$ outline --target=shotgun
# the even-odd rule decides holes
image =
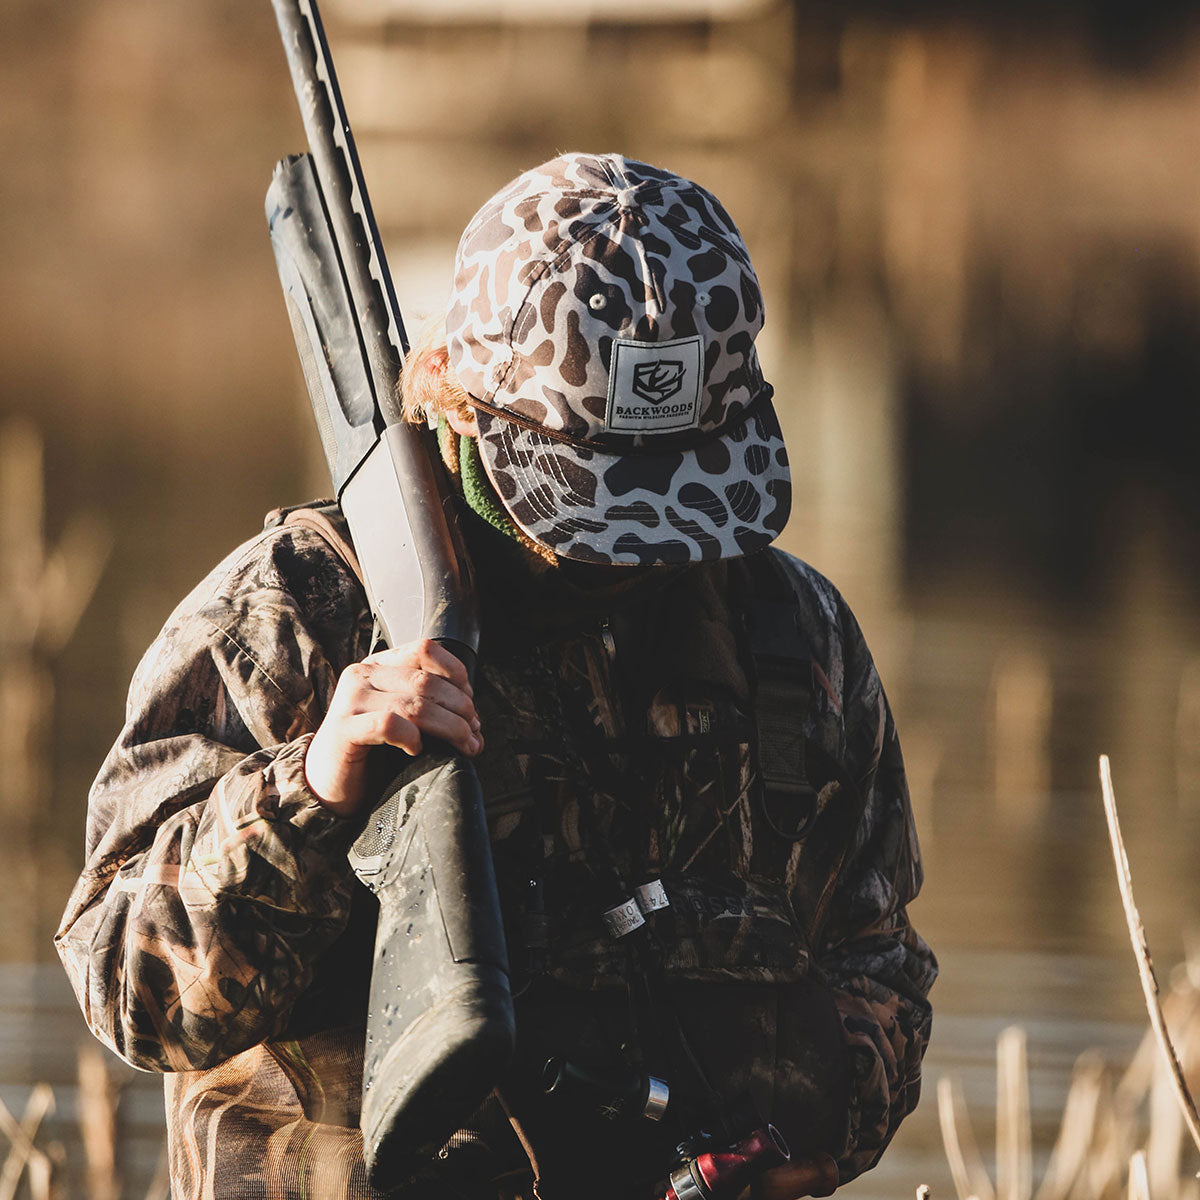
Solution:
[[[298,352],[337,498],[349,526],[376,626],[391,647],[421,637],[435,638],[458,656],[473,675],[480,628],[471,572],[434,440],[428,431],[401,420],[397,391],[406,345],[404,328],[315,0],[273,0],[310,151],[277,164],[265,201],[269,231]],[[439,1149],[485,1099],[512,1058],[515,1034],[506,949],[482,798],[473,765],[450,748],[430,743],[416,759],[383,749],[390,777],[350,853],[351,865],[381,903],[367,1018],[361,1122],[368,1173],[373,1185],[386,1191]]]

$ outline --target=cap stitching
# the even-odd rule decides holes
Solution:
[[[548,273],[560,271],[569,255],[578,247],[583,247],[602,234],[604,225],[616,225],[625,210],[615,206],[611,213],[603,214],[595,224],[591,224],[580,234],[561,238],[550,255],[540,260],[532,272],[526,289],[519,304],[512,312],[504,345],[509,355],[508,361],[503,365],[503,369],[496,377],[490,395],[495,396],[506,383],[516,365],[517,358],[527,357],[517,351],[512,338],[512,331],[517,328],[521,312],[531,303],[530,298],[533,291]],[[650,285],[658,292],[657,282],[651,276]]]
[[[512,341],[512,330],[517,327],[519,316],[530,303],[532,292],[549,272],[561,270],[561,263],[575,247],[584,243],[583,233],[573,236],[569,235],[561,237],[551,253],[539,261],[531,274],[526,290],[519,303],[512,311],[505,343],[510,358],[496,378],[490,394],[494,397],[506,383],[515,366],[518,353]],[[589,225],[583,232],[589,234],[589,240],[601,232],[600,225],[611,221],[613,215],[619,215],[620,209],[615,207],[612,214],[604,214],[596,225]],[[600,196],[605,193],[593,193]]]
[[[604,214],[595,224],[588,224],[586,240],[583,234],[561,238],[551,254],[539,262],[530,277],[528,286],[518,306],[512,311],[507,338],[504,344],[509,353],[509,358],[498,375],[490,394],[494,396],[504,387],[515,366],[518,355],[510,332],[517,327],[519,316],[529,303],[532,292],[549,272],[561,270],[562,262],[573,249],[600,235],[603,224],[616,224],[624,209],[616,206],[611,213]],[[746,251],[740,250],[729,240],[702,224],[688,224],[664,212],[661,220],[677,229],[686,229],[723,250],[748,269],[757,282]],[[657,295],[658,289],[657,282],[651,278],[650,283]],[[594,191],[588,194],[600,196],[605,194]]]
[[[669,451],[694,448],[716,440],[749,421],[774,395],[773,386],[764,381],[758,394],[720,425],[708,430],[687,430],[677,434],[655,435],[653,443],[633,442],[624,443],[581,438],[543,425],[523,415],[470,395],[466,399],[471,406],[550,441],[607,454],[654,457]]]

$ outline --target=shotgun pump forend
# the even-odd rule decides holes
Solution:
[[[375,389],[361,331],[366,314],[358,312],[341,266],[342,256],[325,215],[327,202],[311,155],[284,158],[277,166],[266,196],[266,212],[271,242],[316,422],[339,502],[349,524],[372,609],[384,640],[393,647],[424,636],[442,641],[471,667],[480,636],[470,563],[452,511],[452,500],[430,435],[411,424],[386,422],[374,403]]]

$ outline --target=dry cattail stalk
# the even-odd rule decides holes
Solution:
[[[23,1174],[27,1171],[33,1200],[49,1197],[52,1163],[48,1156],[34,1144],[34,1138],[43,1118],[54,1106],[53,1095],[48,1085],[40,1084],[33,1089],[20,1122],[15,1119],[5,1105],[0,1100],[0,1130],[10,1141],[12,1148],[0,1176],[0,1200],[12,1200]]]
[[[1200,1119],[1167,1028],[1159,998],[1159,990],[1148,948],[1144,928],[1134,900],[1129,865],[1120,829],[1108,756],[1102,755],[1099,760],[1102,791],[1116,868],[1118,883],[1150,1021],[1161,1051],[1169,1066],[1174,1080],[1177,1099],[1194,1142],[1200,1150]]]
[[[1128,1200],[1150,1200],[1150,1193],[1145,1152],[1138,1151],[1131,1157],[1129,1165]]]
[[[119,1200],[121,1190],[117,1170],[117,1112],[118,1090],[110,1073],[104,1052],[95,1043],[80,1046],[78,1058],[79,1108],[78,1120],[87,1164],[89,1200]]]
[[[1029,1100],[1027,1054],[1025,1032],[1020,1027],[1012,1026],[1001,1031],[997,1046],[996,1200],[1030,1200],[1032,1193],[1032,1136]]]
[[[1064,1200],[1070,1194],[1089,1159],[1096,1139],[1100,1108],[1108,1078],[1107,1069],[1098,1054],[1088,1050],[1075,1063],[1057,1139],[1037,1194],[1037,1200]]]
[[[53,1170],[51,1161],[47,1156],[39,1154],[30,1159],[28,1172],[31,1200],[54,1200],[52,1182]]]
[[[937,1093],[939,1118],[945,1151],[959,1200],[995,1200],[994,1192],[976,1144],[960,1085],[952,1077],[944,1076],[938,1081]]]
[[[1148,1103],[1148,1137],[1145,1143],[1145,1169],[1149,1188],[1157,1200],[1175,1200],[1182,1171],[1182,1158],[1185,1134],[1183,1121],[1169,1073],[1159,1058],[1149,1094]],[[1185,1030],[1178,1047],[1181,1057],[1185,1059],[1189,1048]]]

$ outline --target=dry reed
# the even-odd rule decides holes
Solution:
[[[90,1200],[119,1200],[121,1188],[117,1167],[118,1130],[117,1111],[119,1089],[109,1068],[107,1057],[98,1045],[86,1045],[80,1049],[78,1058],[79,1108],[78,1120],[87,1167],[87,1183]]]
[[[9,1140],[11,1148],[0,1175],[0,1200],[12,1200],[23,1175],[28,1177],[32,1200],[51,1200],[52,1192],[53,1161],[49,1153],[36,1146],[34,1140],[44,1118],[54,1107],[53,1093],[47,1084],[38,1084],[31,1093],[21,1120],[17,1121],[6,1106],[0,1100],[0,1130]]]
[[[110,1067],[106,1055],[97,1045],[82,1045],[78,1059],[77,1121],[86,1167],[85,1194],[88,1200],[118,1200],[123,1191],[118,1168],[119,1127],[118,1110],[121,1088]],[[58,1200],[62,1193],[61,1169],[66,1153],[58,1142],[42,1147],[35,1143],[45,1117],[55,1111],[53,1090],[43,1082],[33,1088],[19,1122],[0,1100],[0,1134],[7,1138],[11,1147],[0,1171],[0,1200],[16,1200],[22,1180],[26,1180],[29,1200]],[[145,1200],[169,1200],[165,1150]]]
[[[1200,1149],[1200,1117],[1186,1082],[1181,1064],[1167,1028],[1159,996],[1159,989],[1148,947],[1144,928],[1133,897],[1131,874],[1119,823],[1109,760],[1105,754],[1099,760],[1102,791],[1119,887],[1151,1026],[1163,1056],[1169,1067],[1175,1084],[1176,1095],[1195,1145]]]
[[[1175,973],[1165,998],[1160,993],[1141,920],[1134,900],[1128,860],[1120,830],[1108,758],[1100,758],[1101,783],[1120,892],[1151,1026],[1129,1065],[1115,1085],[1110,1070],[1093,1050],[1076,1061],[1054,1147],[1036,1193],[1033,1184],[1026,1041],[1022,1031],[1010,1028],[1000,1035],[997,1054],[996,1185],[994,1190],[977,1147],[960,1086],[950,1078],[939,1080],[938,1101],[945,1150],[959,1200],[1126,1200],[1200,1200],[1200,1183],[1184,1169],[1185,1129],[1200,1150],[1200,1123],[1187,1081],[1187,1069],[1200,1067],[1200,944],[1191,945],[1184,965]],[[1168,1020],[1179,1033],[1177,1044],[1168,1032]]]

